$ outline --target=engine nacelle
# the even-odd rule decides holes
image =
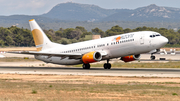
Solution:
[[[140,54],[136,55],[134,55],[122,57],[121,60],[125,62],[130,62],[135,60],[139,60],[140,58]]]
[[[100,52],[92,51],[94,52],[90,52],[83,55],[82,58],[83,63],[86,64],[96,62],[101,60],[102,58],[102,56]]]

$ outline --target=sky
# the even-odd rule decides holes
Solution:
[[[26,15],[38,15],[46,13],[52,9],[52,8],[58,4],[62,3],[71,2],[85,4],[91,4],[96,5],[102,8],[109,9],[120,9],[124,8],[129,9],[135,9],[139,7],[142,7],[147,6],[151,4],[155,4],[159,6],[171,7],[180,8],[180,0],[0,0],[0,15],[13,15],[17,14]]]

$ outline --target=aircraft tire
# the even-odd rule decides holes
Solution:
[[[90,64],[83,64],[83,69],[90,69]]]
[[[108,68],[106,69],[111,69],[111,64],[109,62],[107,65]]]
[[[111,69],[111,64],[109,63],[105,63],[104,65],[104,69]]]
[[[151,58],[150,56],[151,60],[155,60],[155,56],[151,56]]]
[[[106,62],[104,65],[104,69],[108,69],[108,64]]]

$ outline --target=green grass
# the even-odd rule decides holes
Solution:
[[[32,94],[37,94],[37,91],[36,90],[32,90]]]
[[[176,93],[171,93],[173,94],[171,95],[178,96],[178,94]]]
[[[49,85],[49,87],[52,87],[52,85]]]

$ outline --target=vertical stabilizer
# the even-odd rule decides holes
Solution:
[[[45,50],[52,47],[52,45],[51,47],[52,43],[43,31],[34,19],[30,20],[29,21],[30,27],[32,32],[34,41],[38,52],[39,51]]]

